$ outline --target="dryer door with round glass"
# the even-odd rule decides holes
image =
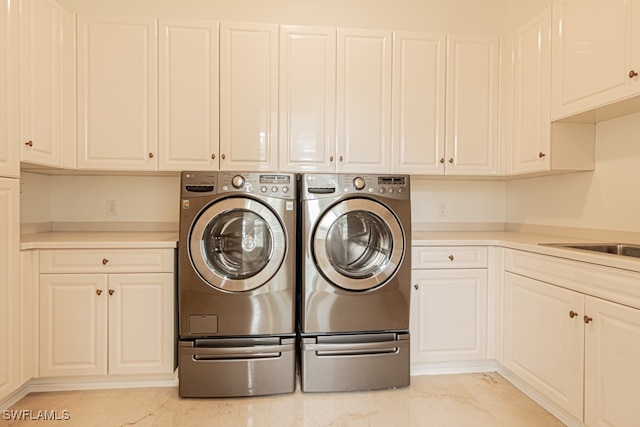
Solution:
[[[384,284],[394,275],[401,263],[405,249],[405,238],[403,230],[396,216],[385,206],[370,199],[355,198],[342,201],[326,211],[319,221],[314,234],[312,243],[313,253],[318,268],[325,278],[335,285],[344,289],[354,291],[362,291],[372,289]]]
[[[209,285],[222,290],[233,292],[241,292],[255,289],[266,283],[276,274],[284,259],[286,251],[286,237],[282,224],[270,208],[257,200],[243,197],[223,199],[206,207],[193,224],[189,238],[189,253],[191,261],[199,274]]]

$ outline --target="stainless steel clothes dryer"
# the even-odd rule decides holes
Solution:
[[[350,391],[401,387],[409,385],[410,246],[411,215],[409,176],[392,175],[304,174],[300,178],[301,242],[300,332],[301,338],[301,387],[303,391]]]
[[[261,395],[293,392],[295,388],[295,271],[296,177],[292,174],[182,172],[181,183],[178,276],[179,302],[179,394],[183,397],[216,397]]]

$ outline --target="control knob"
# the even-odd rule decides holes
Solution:
[[[239,175],[235,175],[232,179],[231,183],[234,188],[239,189],[243,187],[245,183],[245,180],[243,176]]]
[[[356,190],[361,190],[365,187],[366,183],[364,179],[361,177],[355,177],[353,181],[353,185]]]

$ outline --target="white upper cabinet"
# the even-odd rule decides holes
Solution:
[[[157,170],[157,51],[156,20],[152,18],[117,18],[86,16],[78,16],[78,168],[84,169],[137,170]]]
[[[0,177],[19,177],[18,125],[19,115],[17,109],[19,104],[18,99],[19,91],[14,83],[18,78],[18,48],[19,44],[18,35],[18,24],[19,18],[18,9],[15,3],[8,0],[1,0],[0,5]]]
[[[219,159],[218,144],[219,138],[219,68],[219,42],[217,22],[173,19],[159,19],[159,26],[159,170],[217,170]]]
[[[278,26],[274,24],[230,23],[220,23],[220,170],[277,170],[278,64]]]
[[[65,54],[73,45],[73,19],[53,0],[25,0],[21,2],[20,21],[20,126],[21,160],[25,162],[56,167],[73,166],[65,163],[63,154],[65,143],[73,149],[75,141],[64,141],[64,137],[73,138],[73,132],[65,132],[65,126],[72,127],[74,122],[65,114],[73,110],[74,101],[71,86],[65,79],[74,78],[69,74],[72,67],[66,62],[69,58]]]
[[[391,105],[392,35],[391,31],[354,29],[338,29],[337,52],[337,140],[338,172],[380,173],[391,171]]]
[[[553,26],[552,119],[559,119],[589,110],[640,93],[640,3],[636,0],[560,0],[553,3]]]
[[[551,8],[527,23],[515,32],[513,50],[513,110],[512,173],[522,173],[548,169],[550,161],[549,149],[550,145],[550,116],[551,32]]]
[[[595,166],[595,128],[593,124],[585,123],[551,123],[550,105],[551,101],[551,8],[548,8],[516,31],[513,37],[513,111],[510,167],[509,174],[515,175],[541,173],[555,171],[570,171],[593,170]]]
[[[499,42],[497,37],[481,36],[466,36],[450,35],[448,39],[447,58],[445,151],[446,155],[442,160],[446,162],[445,173],[449,175],[498,175],[498,148]]]
[[[446,57],[446,34],[437,34],[402,32],[394,32],[393,61],[393,80],[392,131],[393,140],[392,159],[392,170],[399,173],[414,174],[443,174],[444,164],[439,161],[444,158],[445,124],[445,87]]]
[[[280,26],[280,68],[279,72],[280,112],[280,154],[279,169],[283,171],[298,172],[335,172],[337,163],[336,154],[336,28],[290,26]]]

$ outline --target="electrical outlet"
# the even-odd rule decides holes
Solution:
[[[117,214],[117,201],[115,200],[107,200],[106,205],[106,214],[109,216],[116,216]]]
[[[444,201],[440,201],[438,204],[438,216],[441,217],[446,217],[448,216],[448,212],[447,203]]]

